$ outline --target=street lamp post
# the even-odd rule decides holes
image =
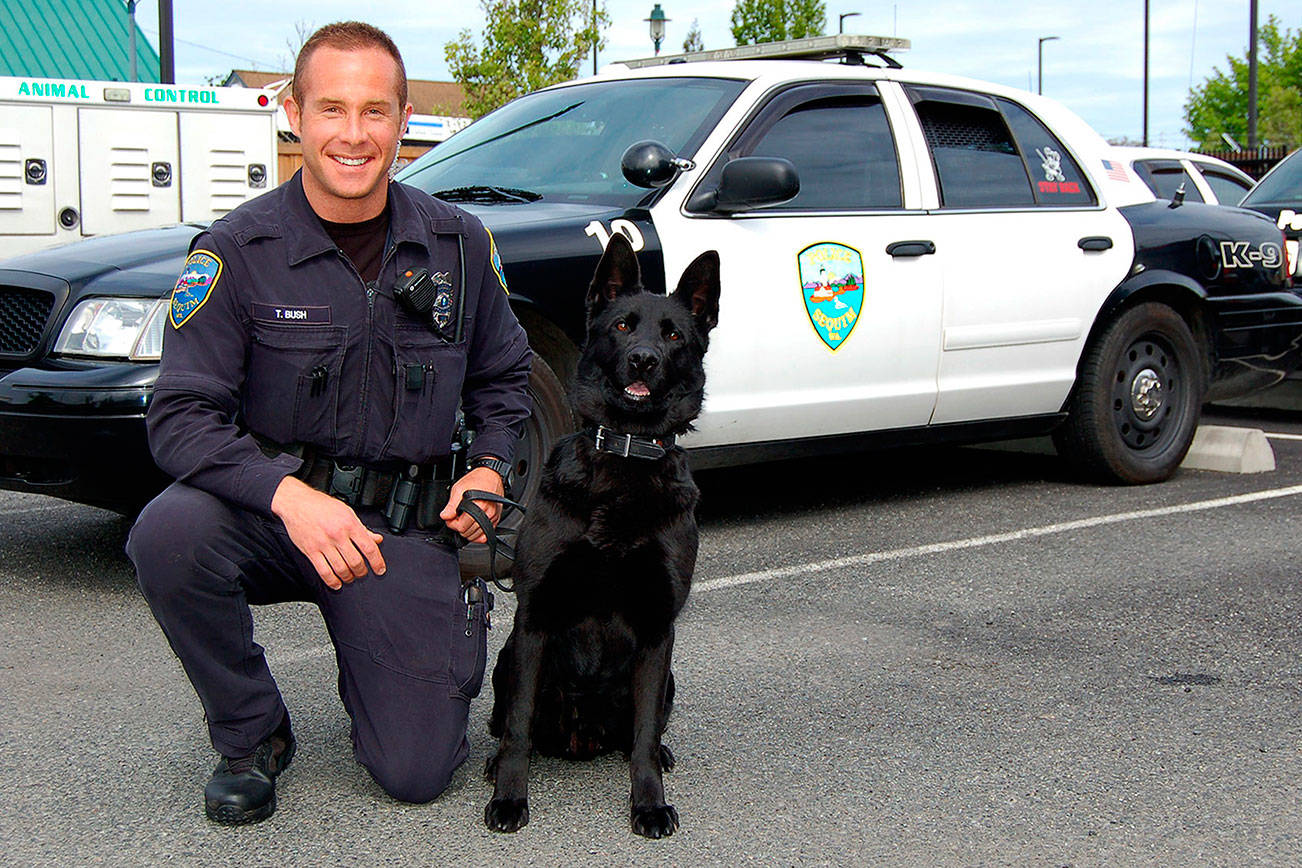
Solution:
[[[847,13],[841,13],[839,16],[839,27],[838,32],[844,34],[844,19],[848,17],[858,16],[862,14],[858,12],[851,12]]]
[[[649,25],[650,35],[654,45],[655,56],[659,54],[660,48],[665,35],[665,26],[671,19],[666,18],[660,4],[656,3],[648,19],[644,19]]]
[[[1042,95],[1042,48],[1045,41],[1057,40],[1061,38],[1057,36],[1039,37],[1037,47],[1037,93]]]

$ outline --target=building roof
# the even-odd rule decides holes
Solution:
[[[414,79],[408,79],[409,99],[417,114],[445,116],[465,116],[464,102],[465,96],[463,88],[455,82],[443,82]],[[231,70],[223,84],[258,88],[265,87],[291,78],[291,73],[244,70]],[[290,89],[286,88],[281,92],[281,99],[288,95]]]
[[[116,81],[130,81],[129,20],[125,3],[120,0],[43,0],[39,2],[0,2],[0,75]],[[136,28],[136,81],[159,82],[159,56],[137,23]]]

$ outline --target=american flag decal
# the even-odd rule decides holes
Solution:
[[[1124,168],[1121,164],[1107,160],[1102,160],[1102,164],[1108,177],[1113,180],[1128,182],[1129,178]]]

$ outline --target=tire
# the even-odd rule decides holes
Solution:
[[[1176,311],[1163,303],[1145,302],[1123,311],[1104,327],[1088,347],[1080,365],[1078,380],[1068,400],[1068,418],[1053,434],[1058,452],[1078,471],[1095,481],[1126,484],[1149,484],[1171,477],[1186,455],[1195,432],[1208,379],[1202,353],[1188,325]]]
[[[553,445],[558,438],[576,429],[563,383],[550,366],[540,355],[535,355],[527,388],[532,404],[532,411],[516,450],[511,481],[507,496],[528,508],[540,486],[543,467]],[[461,572],[465,576],[488,576],[490,563],[487,545],[476,544],[464,547],[460,553]],[[499,529],[517,529],[523,517],[519,511],[512,510],[499,522]],[[499,577],[508,576],[511,560],[500,553],[495,564]],[[508,544],[512,543],[514,534],[508,532],[504,538]]]

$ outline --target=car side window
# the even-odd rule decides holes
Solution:
[[[1035,205],[1035,201],[1028,175],[1007,125],[991,99],[981,95],[930,87],[908,88],[936,170],[943,208],[1015,207]]]
[[[1183,184],[1185,201],[1192,202],[1204,202],[1193,180],[1178,161],[1170,160],[1145,160],[1135,162],[1134,167],[1136,172],[1158,198],[1172,199]]]
[[[996,99],[997,103],[1007,119],[1033,182],[1034,195],[1038,204],[1048,206],[1075,205],[1093,205],[1097,201],[1086,177],[1061,141],[1022,106],[1005,99]]]
[[[800,182],[800,192],[793,200],[765,210],[874,210],[902,208],[899,166],[894,142],[881,100],[874,94],[827,95],[791,106],[745,149],[747,156],[782,157],[794,163]]]
[[[1236,205],[1252,187],[1239,178],[1212,168],[1195,164],[1200,171],[1217,198],[1220,205]]]

